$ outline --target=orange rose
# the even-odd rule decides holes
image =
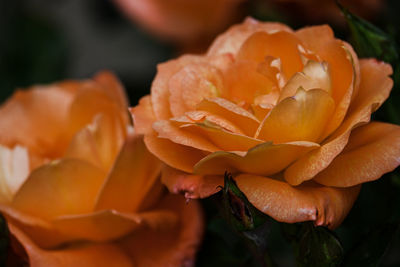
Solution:
[[[143,142],[143,137],[133,132],[123,88],[112,74],[104,72],[89,80],[80,82],[70,81],[44,86],[37,86],[25,91],[19,91],[0,108],[0,183],[1,211],[6,216],[11,233],[21,245],[15,245],[14,249],[22,248],[21,254],[27,255],[30,266],[174,266],[192,264],[195,251],[201,239],[202,219],[200,207],[196,202],[186,205],[184,198],[165,193],[159,179],[161,163],[148,152]]]
[[[151,88],[151,95],[143,97],[138,106],[132,109],[136,131],[145,134],[146,147],[167,165],[163,170],[163,181],[173,193],[184,192],[187,198],[203,198],[215,193],[223,182],[223,174],[227,171],[233,174],[239,187],[255,207],[279,221],[290,223],[313,220],[315,224],[336,228],[350,211],[363,183],[377,179],[383,174],[396,168],[400,162],[400,126],[375,122],[369,123],[371,115],[389,95],[393,82],[388,76],[392,74],[391,66],[371,58],[359,60],[350,45],[335,38],[329,26],[308,27],[295,31],[284,25],[276,23],[262,23],[248,18],[244,23],[233,27],[216,39],[204,56],[186,55],[159,65],[157,74]]]
[[[192,44],[196,42],[201,42],[205,39],[211,38],[229,26],[239,15],[239,4],[245,0],[167,0],[144,0],[140,1],[134,0],[114,0],[128,17],[136,21],[149,30],[159,36],[177,43]]]

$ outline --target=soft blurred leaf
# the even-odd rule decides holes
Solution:
[[[389,247],[400,230],[400,223],[388,223],[373,230],[366,236],[362,238],[359,242],[346,256],[344,263],[345,267],[361,266],[366,267],[379,266],[382,259]]]
[[[246,245],[246,243],[241,235],[238,235],[227,222],[219,213],[218,207],[221,203],[221,194],[217,194],[209,198],[202,200],[203,206],[206,210],[208,225],[207,223],[205,238],[197,258],[196,266],[205,267],[235,266],[258,267],[257,263],[254,261],[253,256]]]
[[[340,7],[346,19],[348,25],[352,34],[353,44],[357,52],[360,57],[376,57],[386,62],[393,63],[391,64],[397,63],[398,59],[398,54],[396,45],[394,41],[390,36],[380,29],[367,21],[353,14],[346,8],[339,4],[339,8]]]
[[[266,253],[267,243],[267,239],[270,229],[271,218],[258,210],[249,202],[247,198],[240,190],[237,186],[236,183],[230,174],[226,173],[223,191],[224,208],[228,222],[232,225],[234,229],[238,231],[251,241],[256,248],[257,251],[262,255]]]
[[[292,241],[297,255],[297,262],[298,266],[316,267],[319,266],[339,266],[343,258],[343,250],[341,244],[333,232],[324,227],[315,227],[312,222],[304,222],[306,223],[294,224],[285,224],[283,228],[285,234],[288,239]]]
[[[374,115],[381,120],[385,120],[389,119],[389,121],[400,125],[400,110],[397,104],[400,100],[400,66],[398,48],[394,38],[369,22],[353,14],[347,9],[344,7],[337,1],[338,5],[345,17],[351,33],[351,38],[352,44],[356,51],[359,57],[371,57],[380,59],[391,64],[394,70],[393,78],[395,84],[390,98],[386,102],[381,110],[383,110],[384,114],[378,113]]]

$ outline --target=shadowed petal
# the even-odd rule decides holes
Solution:
[[[58,250],[50,250],[42,249],[35,244],[25,233],[12,224],[9,224],[9,228],[11,233],[19,242],[25,250],[29,259],[29,265],[32,267],[53,266],[68,267],[72,266],[81,267],[107,267],[112,266],[131,267],[135,266],[127,255],[116,245],[108,243],[86,244],[71,246]]]
[[[307,221],[312,221],[319,226],[326,226],[332,229],[338,227],[350,210],[359,193],[361,186],[346,188],[334,188],[322,186],[312,183],[305,184],[297,187],[293,187],[285,182],[265,177],[243,174],[235,178],[240,189],[252,204],[261,211],[278,221],[282,222],[291,223]]]
[[[193,172],[193,166],[204,157],[209,153],[190,147],[178,144],[164,138],[159,138],[154,134],[152,135],[146,135],[144,138],[145,143],[150,152],[157,156],[160,160],[174,168],[184,171],[189,172]]]
[[[162,173],[162,182],[168,187],[169,191],[175,194],[184,193],[185,198],[205,198],[219,191],[221,189],[218,187],[223,185],[223,176],[219,175],[195,175],[183,172],[172,168],[168,166],[165,166]]]
[[[179,214],[180,222],[176,228],[165,231],[157,231],[149,230],[140,231],[124,238],[117,243],[125,249],[126,253],[132,257],[134,262],[139,266],[153,267],[166,266],[194,266],[196,251],[202,240],[203,228],[203,216],[200,205],[196,200],[192,200],[187,204],[183,196],[179,195],[168,195],[161,203],[160,208],[171,208],[177,214]]]
[[[121,151],[117,158],[115,163],[99,194],[95,210],[109,209],[113,209],[124,212],[133,212],[137,211],[146,194],[150,191],[155,181],[159,176],[161,169],[161,162],[146,149],[142,135],[129,134]]]
[[[313,149],[315,149],[320,145],[310,142],[293,142],[284,144],[274,145],[271,143],[263,143],[249,150],[246,154],[242,156],[232,152],[219,151],[211,154],[204,158],[195,165],[194,170],[194,174],[213,175],[222,175],[227,171],[233,173],[242,172],[263,175],[270,175],[275,174],[281,171],[294,161],[306,153]]]

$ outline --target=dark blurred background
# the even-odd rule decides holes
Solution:
[[[179,55],[183,48],[154,36],[124,16],[119,8],[110,0],[0,0],[0,102],[4,101],[16,88],[24,88],[36,84],[44,84],[63,79],[80,79],[89,78],[95,73],[104,69],[112,70],[121,79],[127,90],[132,105],[136,104],[139,97],[149,92],[152,80],[155,74],[157,64]],[[334,11],[334,18],[306,15],[311,12],[318,14],[318,6],[310,9],[309,5],[300,6],[296,0],[291,1],[243,0],[239,7],[241,12],[233,21],[240,21],[246,16],[252,16],[262,20],[271,20],[284,22],[295,28],[315,23],[329,23],[336,29],[335,34],[343,39],[348,34],[344,22],[340,17],[338,10]],[[396,13],[400,10],[400,1],[377,1],[386,3],[370,15],[371,19],[396,35],[396,25],[400,25],[400,20]],[[197,47],[196,52],[202,51]],[[348,2],[362,2],[353,0]]]

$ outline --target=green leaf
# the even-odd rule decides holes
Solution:
[[[393,241],[400,231],[400,223],[388,223],[373,230],[366,236],[361,239],[358,243],[346,256],[344,263],[344,267],[351,266],[360,266],[367,267],[378,266],[389,247]]]
[[[353,45],[357,52],[360,57],[375,57],[386,62],[393,64],[397,63],[399,57],[395,41],[390,36],[380,29],[367,21],[351,13],[348,9],[344,7],[337,1],[339,7],[344,15],[346,19],[348,25],[352,34],[353,41]]]
[[[374,118],[381,120],[388,121],[393,123],[400,124],[400,110],[397,104],[400,99],[400,67],[398,47],[394,39],[389,35],[377,27],[365,20],[353,14],[347,9],[344,7],[337,1],[338,5],[345,17],[351,33],[351,42],[359,57],[370,57],[377,58],[391,64],[394,70],[393,78],[394,80],[394,88],[389,99],[384,104],[381,110],[374,115]]]
[[[309,267],[318,266],[339,266],[343,258],[343,250],[341,244],[333,232],[324,227],[315,227],[312,222],[307,222],[303,223],[290,225],[288,224],[284,225],[283,229],[286,236],[292,243],[294,245],[297,256],[297,262],[298,266],[305,266]]]

